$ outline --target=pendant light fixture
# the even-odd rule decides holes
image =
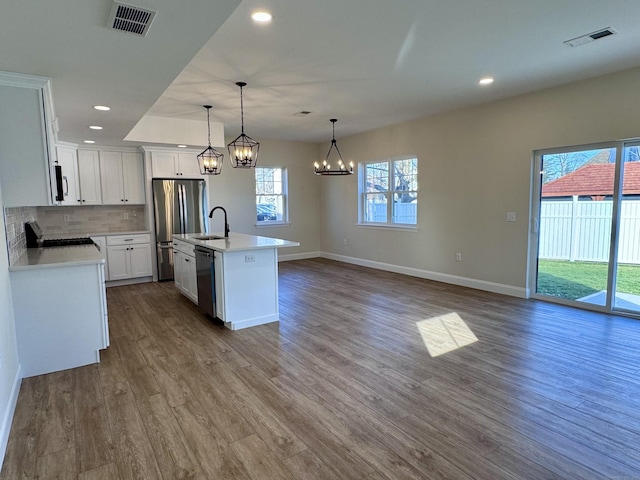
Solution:
[[[212,106],[210,105],[205,105],[203,106],[207,111],[208,141],[208,147],[196,157],[198,162],[201,174],[206,175],[220,175],[223,162],[223,154],[211,147],[210,122],[209,113]]]
[[[335,135],[335,124],[338,119],[329,119],[332,123],[333,135],[330,148],[321,166],[316,162],[314,165],[314,171],[316,175],[344,175],[353,174],[353,162],[350,162],[348,170],[344,162],[342,156],[337,146]],[[337,166],[335,169],[331,169],[330,160],[331,153],[334,148],[338,155],[337,162]]]
[[[248,136],[244,132],[243,107],[243,88],[247,84],[244,82],[237,82],[236,85],[240,87],[241,101],[241,134],[233,141],[228,144],[229,157],[230,157],[232,163],[232,167],[237,168],[253,168],[256,166],[259,148],[260,144]]]

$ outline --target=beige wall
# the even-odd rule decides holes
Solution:
[[[254,235],[280,238],[300,242],[300,247],[280,249],[279,256],[317,252],[320,248],[320,222],[318,216],[318,206],[319,184],[313,172],[313,163],[316,158],[317,145],[308,143],[258,139],[261,143],[257,166],[287,167],[289,186],[289,218],[291,225],[274,227],[256,227],[255,204],[255,171],[251,169],[235,169],[231,167],[226,150],[222,173],[218,176],[213,176],[208,179],[209,197],[209,208],[219,205],[224,206],[227,211],[231,231]],[[223,232],[223,212],[216,211],[212,231]],[[228,137],[227,141],[234,140]]]
[[[636,137],[640,137],[640,69],[633,69],[484,105],[431,116],[337,140],[345,159],[357,162],[413,154],[419,157],[419,188],[418,233],[357,228],[357,176],[326,178],[321,196],[326,214],[321,247],[324,252],[448,275],[521,288],[526,285],[529,206],[533,150]],[[517,223],[508,223],[505,219],[507,210],[517,212]],[[455,252],[462,252],[463,262],[455,262]]]

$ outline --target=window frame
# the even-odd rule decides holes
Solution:
[[[418,169],[419,159],[417,155],[405,155],[379,160],[370,160],[358,163],[358,221],[357,226],[361,227],[416,231],[418,228],[418,199],[420,195],[420,187],[418,181]],[[397,161],[416,160],[416,189],[408,191],[401,191],[415,194],[416,212],[415,223],[400,223],[394,221],[394,195],[399,192],[392,190],[396,178],[395,165]],[[377,192],[368,192],[366,183],[367,181],[367,166],[379,163],[387,163],[388,167],[388,175],[387,180],[388,190]],[[379,222],[367,221],[367,197],[372,194],[379,195],[384,195],[386,200],[386,222]]]
[[[286,167],[274,166],[256,166],[254,174],[254,202],[255,226],[258,227],[274,226],[289,225],[288,190],[288,172]],[[281,176],[282,193],[278,194],[258,194],[258,187],[257,172],[262,169],[267,170],[280,170]],[[259,205],[265,202],[259,202],[258,196],[268,196],[281,197],[282,213],[282,219],[278,220],[258,220],[257,217],[258,204]]]

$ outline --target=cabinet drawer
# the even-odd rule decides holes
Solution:
[[[178,251],[183,253],[188,256],[196,258],[195,257],[194,246],[188,242],[184,242],[180,240],[175,240],[174,238],[173,243],[174,251]]]
[[[107,236],[107,245],[111,246],[118,245],[125,245],[146,243],[150,243],[150,234],[135,234],[131,235],[119,235]]]

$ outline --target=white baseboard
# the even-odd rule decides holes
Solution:
[[[122,286],[143,283],[153,282],[153,276],[147,276],[145,277],[139,277],[127,279],[108,281],[105,282],[105,287]]]
[[[321,252],[322,257],[338,261],[388,271],[445,283],[457,285],[521,298],[527,298],[527,290],[524,288],[465,277],[430,271],[369,260],[323,252]]]
[[[278,260],[279,262],[299,260],[314,258],[322,257],[323,256],[322,252],[317,251],[315,252],[307,252],[295,254],[279,255]]]
[[[19,364],[8,401],[6,410],[5,410],[0,430],[0,469],[1,469],[6,452],[12,423],[16,407],[22,379],[22,369]]]
[[[276,312],[276,314],[272,314],[261,317],[252,318],[234,322],[224,322],[226,327],[232,330],[236,330],[265,324],[279,321],[279,316]]]

